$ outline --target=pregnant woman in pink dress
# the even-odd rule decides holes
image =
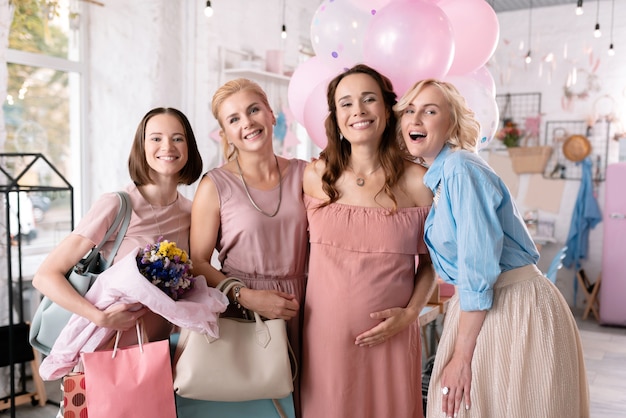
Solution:
[[[423,226],[434,196],[421,182],[426,168],[406,160],[400,150],[395,133],[396,118],[392,110],[396,96],[388,79],[367,66],[357,65],[331,81],[328,90],[329,115],[326,121],[328,144],[318,160],[310,164],[305,171],[304,188],[310,234],[310,263],[304,314],[302,389],[302,418],[382,418],[419,418],[423,416],[421,392],[421,349],[418,316],[434,285],[434,274],[423,238]]]

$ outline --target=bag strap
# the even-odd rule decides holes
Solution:
[[[274,406],[280,418],[288,418],[286,412],[285,414],[284,410],[280,404],[277,399],[272,399],[273,406]]]
[[[106,270],[110,265],[116,254],[126,233],[132,213],[132,206],[129,195],[123,191],[116,192],[120,201],[120,206],[113,223],[108,229],[100,243],[95,247],[86,258],[77,263],[76,267],[76,271],[80,274],[90,269],[92,263],[96,262],[98,258],[97,256],[103,246],[117,229],[121,225],[115,240],[108,260],[103,258],[102,271]]]

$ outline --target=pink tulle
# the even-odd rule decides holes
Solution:
[[[150,282],[138,271],[135,259],[137,248],[100,275],[84,297],[101,310],[117,303],[132,303],[139,302],[175,325],[219,338],[217,319],[220,313],[225,311],[229,301],[224,294],[209,286],[201,276],[196,280],[194,287],[176,302]],[[40,375],[45,380],[55,380],[61,378],[73,369],[79,361],[81,352],[92,352],[104,341],[112,337],[116,330],[99,327],[85,318],[74,314],[59,336],[53,347],[49,356],[45,358],[40,367]]]

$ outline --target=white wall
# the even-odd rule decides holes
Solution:
[[[87,208],[103,193],[120,187],[129,182],[126,163],[134,132],[142,116],[150,109],[157,106],[177,107],[187,115],[194,129],[206,169],[214,167],[219,161],[220,148],[208,135],[218,127],[210,112],[210,103],[213,92],[224,80],[220,80],[218,52],[220,47],[252,51],[264,57],[267,49],[285,49],[285,67],[296,68],[299,57],[298,49],[301,41],[308,42],[311,19],[321,1],[309,0],[286,3],[285,18],[288,34],[285,42],[279,37],[282,23],[282,0],[252,1],[241,0],[213,1],[214,16],[208,19],[203,12],[206,1],[200,0],[172,1],[168,0],[108,0],[104,7],[88,6],[89,18],[88,62],[90,73],[88,82],[89,102],[88,130],[86,134],[85,194],[82,207]],[[196,186],[184,189],[186,196],[192,197]]]
[[[500,26],[500,40],[496,51],[489,63],[489,68],[496,82],[497,94],[535,92],[542,92],[541,107],[544,121],[577,120],[595,120],[598,114],[610,107],[611,100],[604,96],[608,95],[614,100],[616,116],[626,118],[626,27],[620,23],[626,19],[626,2],[616,0],[615,5],[613,41],[616,53],[612,58],[607,53],[610,42],[611,12],[612,1],[601,0],[600,4],[599,19],[603,35],[598,40],[592,36],[596,20],[596,2],[585,2],[585,12],[581,17],[574,14],[575,4],[536,9],[532,11],[532,29],[531,46],[533,61],[529,66],[524,63],[524,57],[528,49],[528,34],[529,10],[498,14]],[[566,241],[570,226],[571,216],[580,184],[579,180],[566,180],[559,212],[554,214],[557,218],[555,236],[558,242],[542,247],[540,267],[545,271],[555,253]],[[588,98],[575,100],[570,108],[563,105],[563,93],[568,77],[574,67],[580,69],[578,83],[570,88],[575,92],[583,91],[586,84],[586,73],[592,73],[596,73],[600,90],[591,91]],[[602,221],[590,234],[588,259],[582,262],[592,281],[601,271],[603,225]],[[573,285],[575,270],[563,268],[558,274],[557,285],[571,304],[573,300]],[[530,174],[522,174],[519,179],[518,203],[524,202],[525,193],[533,192],[528,189]],[[618,161],[618,141],[609,140],[609,163]],[[600,182],[597,191],[597,199],[602,210],[604,204],[604,182]],[[541,60],[552,53],[555,59],[550,63]],[[582,295],[579,291],[577,303],[580,307]],[[522,210],[533,209],[520,204]],[[614,128],[620,124],[613,124]]]

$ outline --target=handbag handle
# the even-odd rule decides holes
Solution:
[[[254,314],[255,322],[255,339],[257,344],[263,348],[267,347],[271,340],[271,335],[268,326],[263,321],[258,313],[254,311],[250,311]],[[238,279],[234,278],[226,278],[217,285],[216,289],[227,295],[231,291],[233,287],[238,286],[246,287],[244,283]],[[207,336],[207,340],[210,342],[217,340],[217,338]]]
[[[268,345],[271,339],[271,335],[269,331],[269,327],[265,324],[258,313],[251,310],[247,310],[254,314],[255,322],[256,340],[259,345],[264,348]],[[216,289],[222,292],[227,296],[231,289],[238,285],[243,287],[247,287],[242,281],[236,278],[231,277],[223,280],[216,286]],[[298,372],[298,365],[291,344],[288,343],[288,349],[293,361],[293,376],[292,378],[295,382]],[[212,343],[219,338],[212,337],[205,334],[205,337],[208,343]]]
[[[132,205],[128,194],[123,191],[116,192],[120,201],[120,206],[113,223],[108,229],[100,243],[93,249],[87,257],[80,262],[76,264],[75,269],[77,273],[82,274],[86,271],[90,271],[92,263],[97,262],[98,258],[97,256],[102,247],[116,230],[121,225],[115,240],[108,260],[101,256],[103,263],[101,267],[103,271],[109,267],[119,248],[127,230],[132,213]]]

